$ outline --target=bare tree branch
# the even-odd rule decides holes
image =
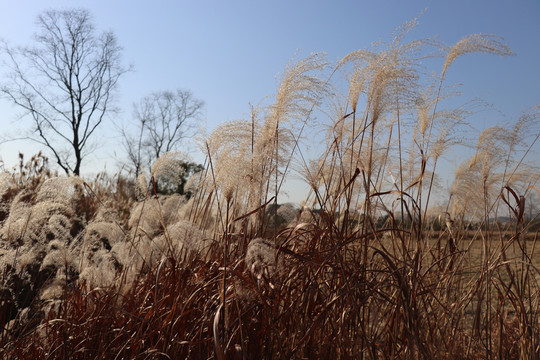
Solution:
[[[136,128],[137,133],[136,137],[130,136],[127,130],[122,131],[124,146],[128,156],[128,160],[138,176],[144,165],[150,165],[163,154],[170,151],[178,150],[183,141],[187,138],[193,136],[196,123],[201,113],[204,102],[195,98],[191,92],[179,89],[174,92],[170,91],[160,91],[143,98],[139,103],[134,105],[134,117],[137,123]]]
[[[90,138],[102,123],[110,108],[111,99],[120,77],[129,70],[121,65],[120,56],[121,50],[113,33],[107,31],[97,37],[90,14],[87,10],[76,9],[63,11],[47,11],[40,15],[37,22],[40,30],[35,36],[35,47],[11,48],[5,45],[5,51],[8,55],[10,74],[10,81],[0,87],[0,95],[22,108],[32,118],[35,135],[32,139],[45,145],[53,154],[58,165],[67,173],[79,174],[86,147]],[[67,154],[61,151],[67,147],[71,149]]]

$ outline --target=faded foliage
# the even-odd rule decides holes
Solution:
[[[266,106],[252,107],[251,119],[223,123],[201,142],[206,158],[204,169],[192,175],[181,192],[161,193],[158,185],[182,178],[178,154],[166,153],[155,161],[149,179],[142,175],[137,180],[109,182],[110,190],[99,181],[89,184],[77,178],[0,175],[0,195],[4,201],[0,234],[0,358],[65,358],[77,354],[84,358],[133,358],[356,359],[465,359],[506,358],[537,359],[540,342],[540,265],[537,250],[539,208],[533,206],[540,178],[531,145],[538,139],[538,115],[536,107],[510,125],[490,127],[479,135],[473,156],[459,165],[447,203],[432,205],[437,186],[438,164],[448,150],[462,141],[458,134],[471,110],[467,105],[452,110],[444,100],[454,95],[443,81],[451,64],[464,54],[476,52],[509,55],[511,51],[497,38],[481,34],[468,37],[450,47],[431,39],[405,41],[416,21],[398,27],[391,41],[353,52],[331,69],[319,53],[290,64],[282,75],[275,98]],[[311,159],[302,144],[306,129],[316,125],[312,114],[327,105],[326,140]],[[293,168],[300,172],[310,192],[302,205],[280,204],[281,188]],[[422,66],[426,56],[443,62],[441,74],[433,74]],[[345,81],[346,95],[331,90],[333,80]]]

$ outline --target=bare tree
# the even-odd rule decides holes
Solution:
[[[138,177],[142,172],[145,161],[144,158],[143,137],[145,132],[146,124],[146,120],[142,119],[137,116],[137,110],[135,110],[135,117],[138,121],[137,134],[135,135],[131,134],[130,130],[122,129],[121,131],[123,139],[123,145],[126,152],[128,158],[128,162],[132,168],[135,174],[135,177]]]
[[[183,140],[194,135],[195,122],[201,113],[204,102],[195,98],[190,91],[178,89],[174,92],[170,91],[160,91],[143,98],[139,103],[134,105],[134,116],[136,123],[136,135],[129,134],[132,131],[123,130],[124,145],[130,163],[134,170],[136,175],[140,175],[143,165],[150,165],[164,153],[178,149]]]
[[[33,119],[33,134],[28,137],[45,146],[52,152],[57,163],[67,174],[79,175],[82,161],[88,150],[89,140],[111,109],[111,99],[119,78],[129,69],[122,67],[120,59],[121,48],[112,32],[96,33],[90,13],[83,9],[61,11],[52,10],[42,13],[37,20],[39,31],[35,36],[35,46],[14,48],[5,45],[4,50],[8,57],[6,64],[10,70],[9,81],[0,87],[0,95],[7,98],[20,107]]]

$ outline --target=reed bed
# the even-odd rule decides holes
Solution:
[[[432,39],[405,41],[415,21],[398,28],[391,42],[351,53],[332,68],[320,53],[290,64],[285,70],[273,103],[252,110],[250,119],[224,123],[200,142],[205,158],[204,170],[193,175],[186,186],[192,196],[158,194],[156,185],[172,175],[177,154],[167,154],[154,168],[149,177],[132,182],[120,176],[109,178],[104,175],[91,182],[56,177],[35,161],[24,171],[3,175],[0,191],[2,198],[0,338],[0,357],[7,359],[180,359],[383,359],[539,359],[540,353],[538,214],[528,210],[538,193],[538,166],[529,160],[537,138],[537,108],[527,112],[513,125],[489,128],[480,135],[473,156],[457,169],[453,186],[442,207],[432,206],[438,184],[438,166],[444,154],[458,144],[469,112],[466,107],[448,108],[449,89],[444,80],[453,62],[462,55],[477,52],[511,56],[509,48],[496,36],[472,35],[449,47]],[[302,176],[309,193],[302,205],[281,204],[283,182],[294,171]],[[324,146],[315,157],[304,145],[305,135],[323,125]],[[432,75],[421,66],[425,59],[442,59],[440,75]],[[324,122],[312,119],[324,107]],[[346,83],[346,95],[340,95],[337,84]],[[58,198],[54,191],[66,193],[60,207]]]

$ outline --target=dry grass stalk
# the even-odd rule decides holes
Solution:
[[[345,98],[330,99],[329,84],[317,76],[327,65],[318,53],[287,67],[272,105],[253,110],[250,120],[221,124],[206,140],[204,151],[207,157],[205,170],[189,181],[193,194],[189,200],[177,195],[166,196],[150,192],[145,178],[130,185],[120,180],[95,179],[90,192],[66,191],[67,196],[53,203],[50,192],[75,180],[52,180],[40,170],[18,184],[16,176],[0,176],[0,196],[7,205],[1,209],[0,256],[0,358],[235,358],[288,359],[292,358],[445,359],[517,358],[538,360],[540,341],[540,259],[537,253],[538,215],[526,212],[533,191],[539,189],[537,168],[525,161],[530,147],[519,153],[524,130],[534,126],[534,111],[512,127],[492,127],[480,135],[474,157],[458,167],[448,204],[436,211],[429,202],[436,185],[437,161],[456,140],[454,131],[468,113],[464,108],[445,110],[443,80],[452,62],[467,52],[487,52],[505,56],[511,53],[497,37],[474,35],[447,49],[431,39],[404,42],[414,22],[397,30],[391,42],[349,54],[335,68],[330,79],[346,72],[349,88]],[[336,105],[325,148],[317,159],[305,161],[298,130],[305,129],[315,106],[324,105],[323,99]],[[282,181],[297,154],[311,192],[301,209],[278,203]],[[424,80],[420,60],[446,49],[443,71],[437,78]],[[178,177],[179,170],[167,155],[153,166],[153,186],[158,176]],[[508,224],[493,222],[504,210],[512,217]]]

